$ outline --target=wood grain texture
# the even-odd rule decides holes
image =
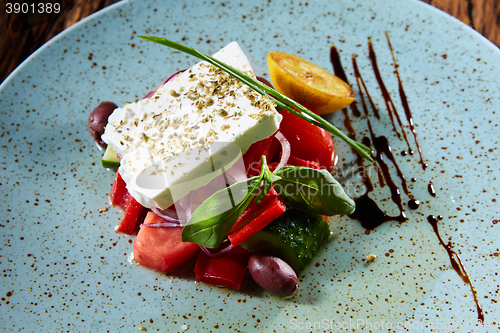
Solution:
[[[20,64],[30,55],[41,46],[62,31],[80,20],[101,9],[119,1],[120,0],[63,0],[58,2],[62,4],[63,11],[58,15],[48,15],[6,14],[5,7],[6,0],[1,0],[0,25],[0,83]]]
[[[469,10],[470,8],[469,3],[471,2],[468,0],[422,0],[425,2],[432,5],[437,8],[453,16],[466,24],[470,26],[472,22]]]
[[[496,0],[471,0],[472,7],[473,27],[475,29],[491,41],[496,45],[500,47],[500,1]]]
[[[13,70],[33,52],[60,32],[89,15],[103,8],[120,0],[61,0],[65,9],[60,15],[53,15],[42,20],[24,15],[5,14],[5,4],[8,0],[0,0],[1,5],[0,20],[0,83],[4,80]],[[500,0],[421,0],[452,15],[478,31],[496,45],[500,47]]]
[[[450,14],[471,27],[483,35],[497,46],[500,47],[500,0],[421,0]]]

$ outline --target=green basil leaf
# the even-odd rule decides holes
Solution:
[[[263,172],[263,177],[266,181],[272,185],[275,182],[281,179],[281,177],[276,174],[273,174],[268,168],[266,163],[263,167],[262,174]]]
[[[282,178],[274,183],[274,188],[289,206],[315,214],[325,215],[330,216],[339,214],[344,215],[348,215],[354,212],[355,207],[355,203],[344,191],[341,185],[328,171],[302,167],[283,167],[275,173]]]
[[[254,204],[257,205],[262,201],[268,193],[272,187],[273,185],[273,184],[269,182],[266,178],[264,178],[262,186],[255,198]]]
[[[261,158],[262,162],[261,173],[261,177],[263,177],[263,182],[262,187],[260,191],[257,195],[254,203],[255,205],[259,204],[262,200],[268,193],[276,181],[282,179],[278,175],[274,174],[269,170],[266,158],[264,155]]]
[[[256,176],[234,184],[224,189],[219,190],[203,202],[193,213],[190,219],[183,228],[181,237],[183,242],[192,242],[210,248],[217,248],[222,242],[239,217],[247,207],[260,187],[262,176]]]

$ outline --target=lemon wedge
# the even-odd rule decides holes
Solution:
[[[356,96],[355,92],[348,84],[338,77],[324,69],[312,63],[294,55],[281,52],[270,52],[267,57],[267,60],[270,76],[277,91],[305,106],[312,109],[319,114],[327,114],[342,109],[354,101]]]

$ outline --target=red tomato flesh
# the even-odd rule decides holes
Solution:
[[[138,233],[134,242],[134,258],[139,264],[163,273],[168,272],[180,266],[196,255],[199,251],[199,247],[197,244],[181,241],[181,237],[182,227],[170,227],[166,228],[146,227],[142,227]],[[165,221],[152,212],[148,212],[144,224],[163,222]]]
[[[304,160],[318,162],[321,168],[331,171],[334,163],[334,150],[332,138],[329,132],[287,111],[284,110],[280,113],[283,117],[280,126],[280,130],[291,145],[291,155]]]

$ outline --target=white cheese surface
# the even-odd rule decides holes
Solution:
[[[145,207],[167,209],[179,196],[206,184],[218,174],[214,172],[214,161],[223,162],[228,168],[235,161],[234,154],[228,161],[224,161],[224,148],[235,143],[244,153],[253,143],[270,136],[278,129],[281,118],[268,98],[262,96],[224,72],[205,62],[201,62],[180,74],[159,88],[151,98],[146,98],[117,109],[111,115],[102,138],[107,144],[114,148],[121,158],[119,171],[131,195]],[[213,56],[218,59],[253,76],[252,69],[248,60],[236,42],[232,42]],[[170,193],[172,188],[182,189],[182,193]]]

